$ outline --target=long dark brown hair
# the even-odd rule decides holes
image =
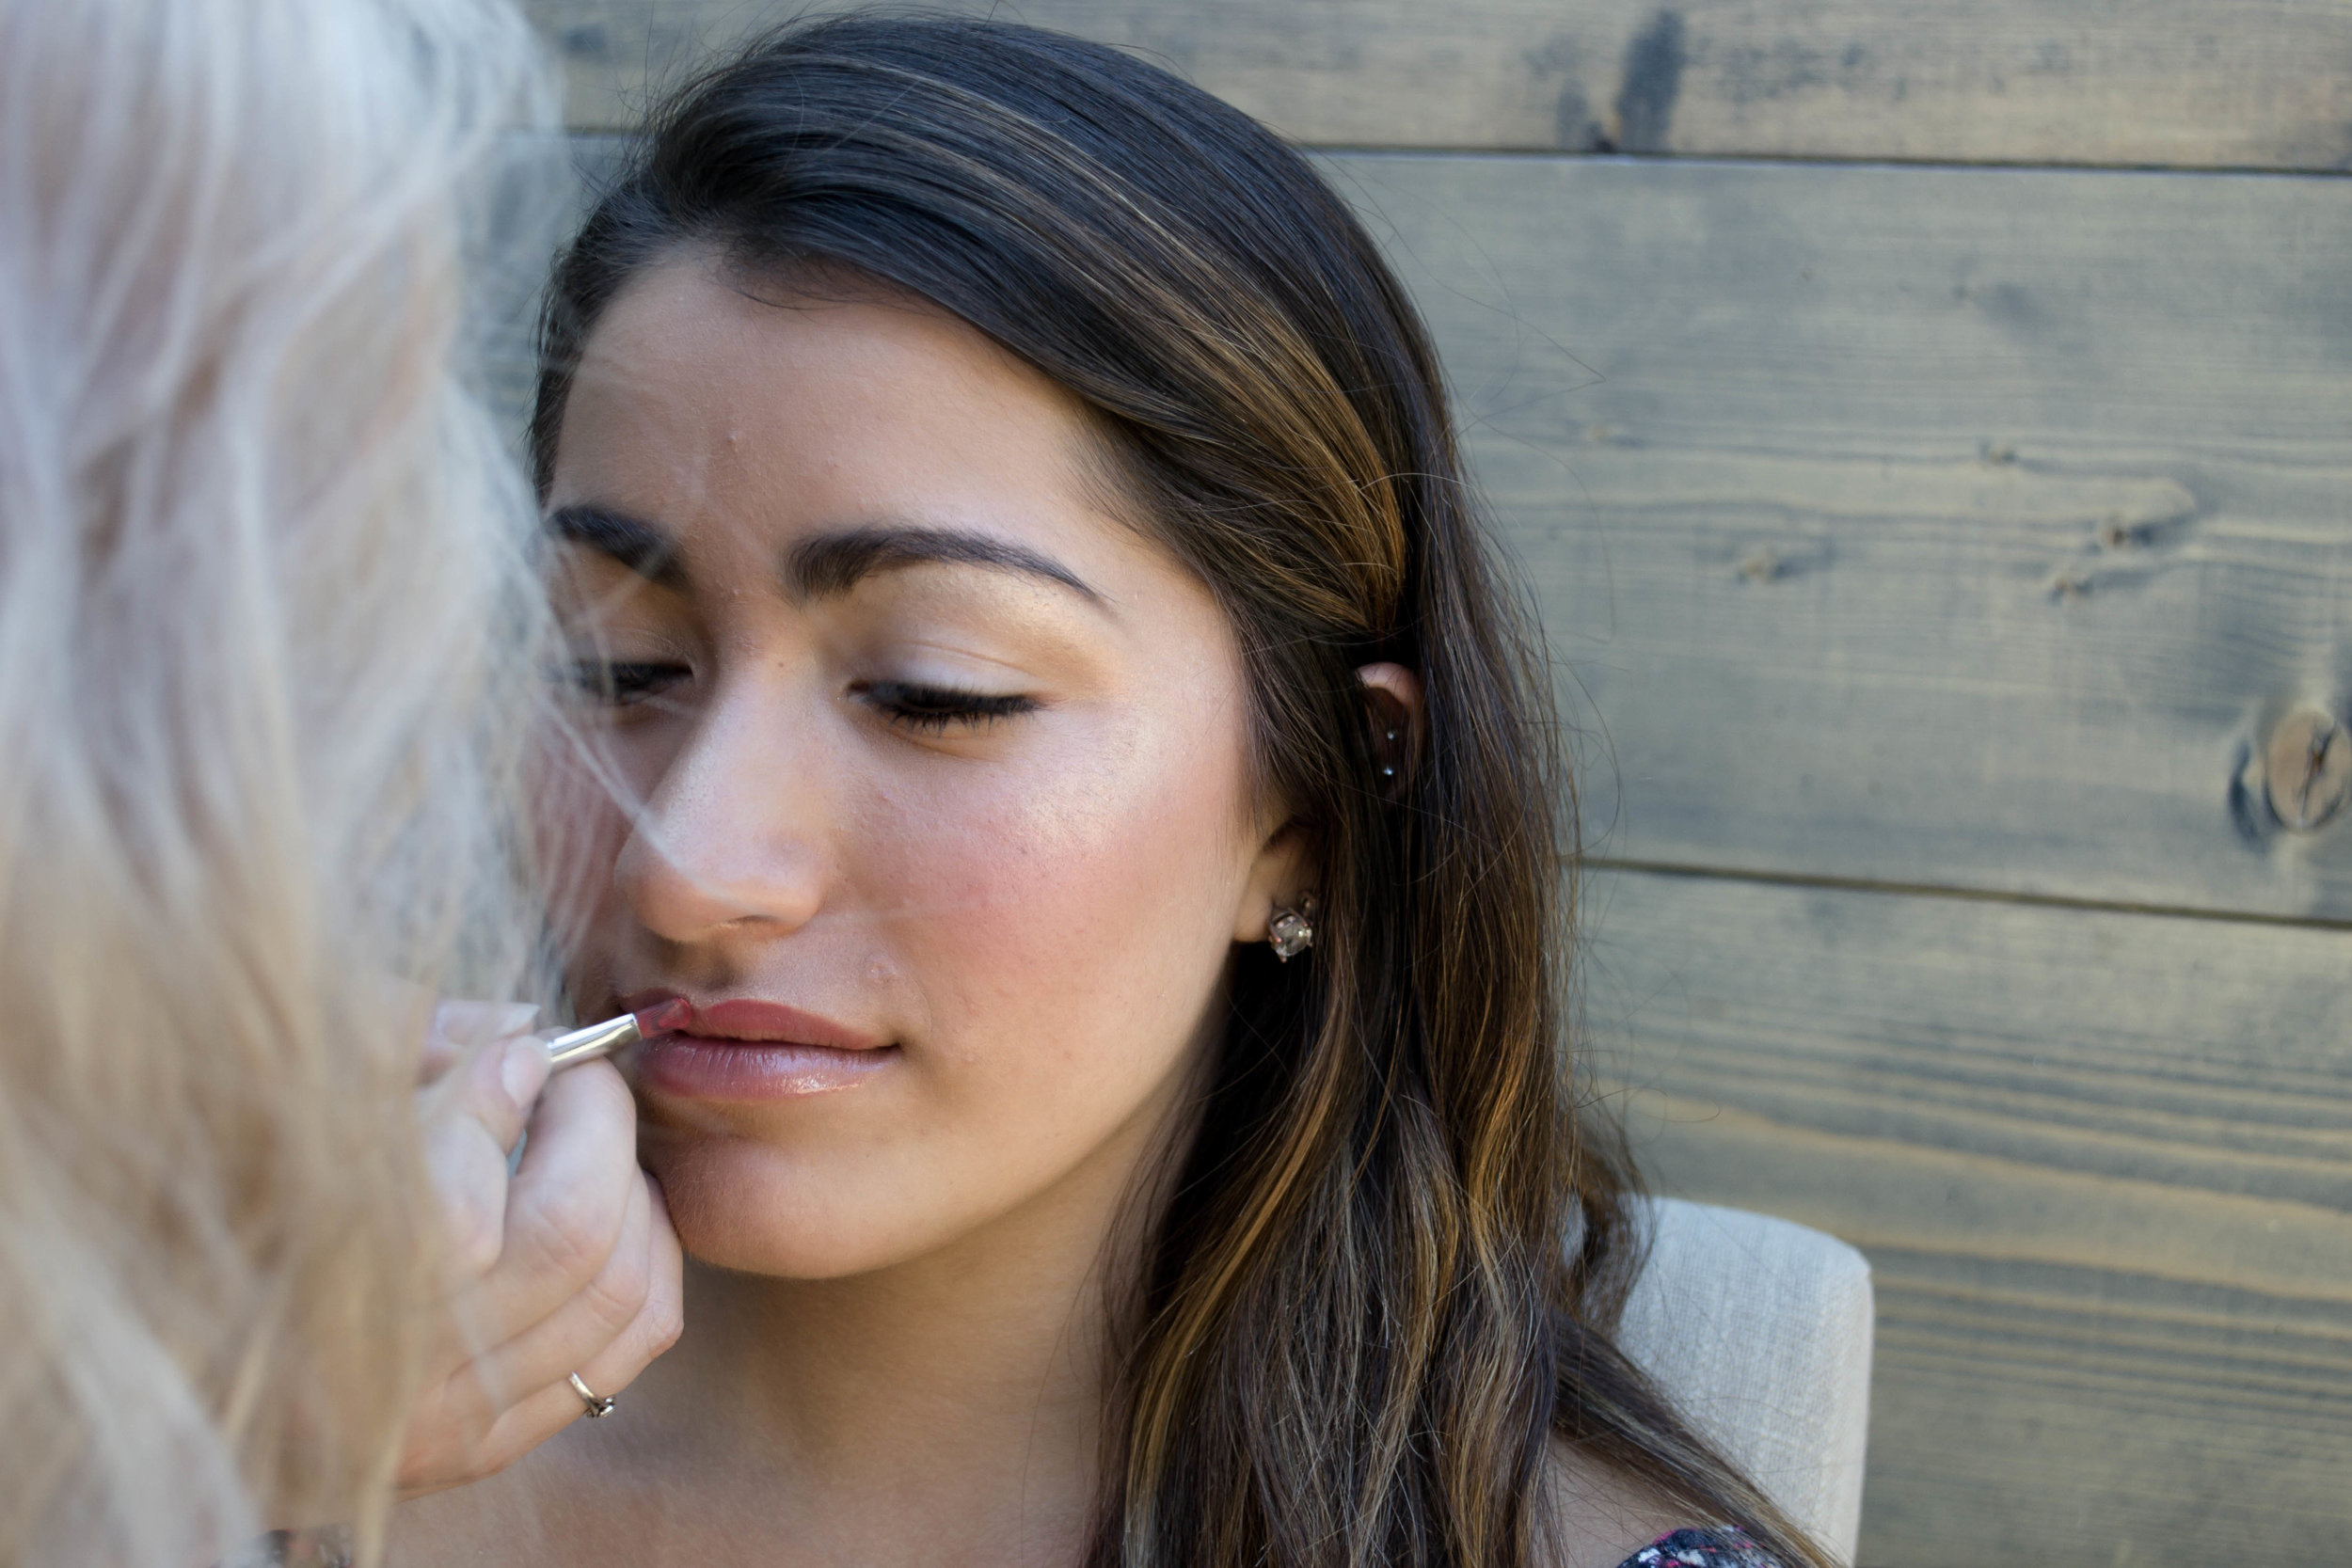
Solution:
[[[1705,1522],[1737,1523],[1792,1565],[1823,1561],[1746,1480],[1694,1435],[1609,1337],[1633,1262],[1629,1168],[1613,1135],[1578,1107],[1564,1016],[1573,822],[1541,638],[1499,570],[1464,479],[1438,360],[1413,308],[1361,227],[1305,160],[1241,112],[1125,54],[1054,33],[978,21],[866,13],[775,32],[680,92],[597,205],[560,265],[547,313],[532,447],[546,486],[572,373],[602,311],[633,275],[691,245],[759,277],[851,270],[918,294],[982,330],[1089,405],[1138,516],[1218,597],[1245,650],[1260,783],[1313,837],[1321,911],[1311,960],[1279,966],[1265,948],[1243,949],[1200,1132],[1153,1218],[1117,1375],[1112,1456],[1093,1563],[1178,1568],[1531,1564],[1542,1559],[1547,1447],[1557,1436],[1649,1483]],[[1426,694],[1419,757],[1384,789],[1356,667],[1377,659],[1417,671]]]

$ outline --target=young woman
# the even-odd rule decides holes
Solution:
[[[604,724],[601,758],[551,773],[546,810],[577,836],[561,921],[575,999],[588,1013],[682,996],[694,1021],[633,1060],[644,1142],[691,1258],[686,1336],[610,1420],[566,1434],[501,1480],[404,1510],[394,1560],[408,1562],[1590,1565],[1819,1560],[1746,1482],[1693,1438],[1608,1338],[1628,1260],[1622,1160],[1578,1114],[1562,1022],[1564,829],[1545,660],[1474,517],[1431,347],[1366,234],[1306,163],[1241,114],[1118,52],[1007,24],[850,17],[781,33],[690,88],[594,213],[560,269],[549,309],[534,438],[581,695]]]

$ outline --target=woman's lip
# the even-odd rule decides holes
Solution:
[[[739,997],[699,1002],[667,990],[644,990],[620,999],[632,1012],[680,1000],[691,1009],[690,1021],[680,1029],[646,1039],[636,1053],[635,1073],[642,1087],[668,1098],[741,1102],[790,1100],[851,1088],[897,1058],[898,1052],[889,1041],[782,1004]]]
[[[691,1020],[675,1033],[717,1044],[732,1043],[804,1046],[849,1053],[875,1051],[890,1042],[818,1015],[781,1004],[751,998],[731,998],[701,1003],[668,990],[643,990],[621,998],[621,1006],[630,1011],[641,1011],[672,1000],[685,1000],[692,1009]]]
[[[746,1102],[798,1099],[852,1088],[890,1064],[899,1054],[895,1047],[847,1049],[803,1043],[750,1041],[678,1033],[658,1037],[640,1047],[635,1063],[639,1085],[658,1095],[675,1099]]]

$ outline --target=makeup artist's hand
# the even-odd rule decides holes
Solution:
[[[585,1413],[568,1379],[575,1372],[600,1397],[619,1392],[676,1338],[681,1327],[681,1252],[658,1187],[636,1163],[636,1110],[624,1082],[610,1063],[593,1062],[549,1078],[541,1043],[525,1034],[531,1009],[445,1002],[437,1014],[425,1089],[427,1154],[444,1211],[453,1310],[408,1431],[396,1482],[405,1498],[494,1475]],[[511,1178],[508,1155],[528,1126],[529,1139]]]

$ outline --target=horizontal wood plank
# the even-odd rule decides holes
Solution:
[[[1587,824],[1596,854],[1626,860],[2292,917],[2352,918],[2352,811],[2309,834],[2280,832],[2240,780],[2278,717],[2299,703],[2352,712],[2352,182],[2332,179],[1353,154],[1325,164],[1375,222],[1431,321],[1457,389],[1478,477],[1535,582],[1583,751]]]
[[[2352,918],[2352,823],[2297,835],[2231,815],[2241,749],[2295,702],[2352,709],[2352,312],[2344,309],[2352,185],[2328,180],[1740,166],[1583,159],[1343,155],[1326,165],[1371,214],[1432,318],[1463,399],[1478,476],[1535,581],[1584,737],[1587,812],[1602,852],[1632,860],[2302,917]],[[1594,1053],[1667,1191],[1787,1214],[1855,1241],[1878,1268],[1882,1332],[1862,1561],[1886,1568],[2077,1560],[2200,1568],[2272,1541],[2333,1542],[2352,1518],[2352,933],[1653,872],[1612,872],[1589,885],[1582,1007]]]
[[[1379,230],[1432,322],[1456,386],[1478,478],[1537,587],[1582,754],[1588,834],[1596,854],[1623,860],[2295,918],[2352,919],[2352,810],[2308,834],[2280,831],[2244,778],[2280,716],[2301,704],[2352,716],[2352,182],[2315,178],[1797,166],[1592,159],[1351,154],[1325,160]],[[579,137],[593,159],[617,144]]]
[[[1665,1192],[1784,1214],[1845,1237],[1872,1257],[1881,1310],[1861,1562],[1910,1568],[2077,1561],[2192,1568],[2241,1560],[2261,1542],[2339,1542],[2352,1524],[2352,938],[2336,932],[1644,873],[1599,873],[1587,887],[1584,1010],[1589,1053]]]
[[[2352,161],[2352,0],[2140,0],[2123,7],[2072,0],[951,0],[946,8],[1006,16],[1138,49],[1304,142],[1327,146],[1645,151],[1708,155],[2336,169]],[[726,0],[529,0],[570,73],[572,122],[586,129],[623,126],[700,54],[785,16],[840,8]]]

